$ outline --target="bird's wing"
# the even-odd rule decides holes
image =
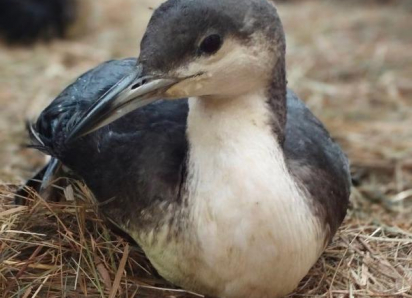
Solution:
[[[285,142],[284,148],[288,163],[291,172],[308,192],[311,198],[311,204],[314,209],[330,228],[330,235],[334,234],[341,223],[346,213],[350,191],[351,182],[348,159],[339,146],[331,137],[322,124],[311,112],[305,105],[292,91],[288,90],[287,101],[287,109],[288,107]]]
[[[82,178],[100,202],[104,202],[102,209],[117,223],[124,226],[133,224],[145,226],[141,221],[149,221],[148,217],[137,215],[145,212],[148,208],[167,207],[167,203],[173,203],[180,199],[180,191],[185,173],[185,161],[187,150],[187,143],[185,135],[188,108],[187,100],[160,101],[137,110],[90,134],[68,143],[64,142],[70,130],[88,108],[123,77],[136,67],[136,59],[125,59],[104,63],[81,76],[61,93],[41,114],[32,131],[34,146],[51,155],[78,177]],[[156,213],[161,218],[161,210]]]

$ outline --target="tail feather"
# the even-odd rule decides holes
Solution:
[[[32,122],[27,122],[26,124],[26,128],[29,134],[30,142],[29,146],[28,144],[27,146],[28,148],[32,148],[40,151],[47,155],[54,156],[52,148],[47,140],[47,139],[41,137],[35,127],[35,124],[31,123]]]
[[[38,193],[40,192],[40,187],[43,176],[47,168],[47,166],[45,166],[45,167],[35,174],[32,178],[27,181],[25,185],[20,187],[16,192],[14,197],[14,201],[16,205],[26,205],[26,201],[30,196],[30,191],[34,191]]]
[[[70,173],[63,171],[61,164],[57,159],[53,158],[48,163],[30,179],[22,186],[17,190],[15,194],[14,201],[16,205],[27,205],[27,200],[31,197],[33,193],[37,193],[41,195],[44,199],[53,201],[57,201],[61,192],[60,188],[67,186],[67,179],[61,179],[59,178],[71,177]]]

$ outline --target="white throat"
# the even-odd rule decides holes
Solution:
[[[234,98],[190,98],[187,134],[190,147],[187,179],[192,221],[197,238],[204,270],[199,269],[198,275],[204,275],[201,279],[210,284],[210,288],[218,289],[217,296],[226,297],[265,297],[271,292],[273,297],[285,294],[293,289],[317,259],[322,249],[323,242],[319,230],[319,226],[307,205],[304,193],[298,186],[288,171],[282,148],[278,143],[271,126],[273,114],[268,106],[264,91],[263,90]]]

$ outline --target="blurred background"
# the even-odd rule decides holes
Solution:
[[[389,226],[405,237],[412,239],[412,18],[412,0],[350,0],[346,1],[330,0],[283,0],[276,3],[285,28],[287,39],[287,70],[289,85],[325,124],[335,139],[340,143],[351,160],[354,184],[351,210],[344,229],[374,226],[379,228]],[[24,148],[28,141],[25,129],[25,121],[36,117],[45,106],[65,87],[82,73],[102,62],[113,58],[136,57],[139,52],[139,42],[152,12],[162,1],[158,0],[113,0],[95,1],[89,0],[65,1],[74,5],[66,8],[68,13],[60,18],[63,22],[56,21],[57,30],[52,25],[31,39],[23,37],[48,22],[41,19],[34,26],[22,25],[14,31],[16,38],[6,32],[15,17],[5,16],[5,5],[12,0],[0,0],[0,34],[2,38],[0,51],[0,182],[6,185],[23,183],[44,163],[44,157],[37,152]],[[410,295],[398,297],[411,297],[412,293],[403,284],[396,286],[393,280],[379,288],[390,295]],[[394,262],[404,262],[400,275],[412,277],[412,251],[405,246],[404,257]],[[381,254],[393,261],[395,247],[382,247]],[[355,281],[359,273],[355,267],[355,275],[349,274]],[[408,241],[393,244],[411,246]]]

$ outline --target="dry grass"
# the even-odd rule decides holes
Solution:
[[[286,1],[279,8],[288,35],[288,72],[289,84],[324,122],[349,155],[356,183],[353,189],[352,204],[349,214],[334,241],[291,297],[412,297],[412,34],[412,16],[409,1],[393,1],[383,6],[377,1],[356,2],[310,1]],[[155,1],[108,0],[99,7],[94,24],[77,39],[55,42],[48,45],[38,45],[33,49],[9,48],[3,46],[0,52],[0,182],[0,295],[8,297],[192,297],[178,290],[165,290],[172,287],[158,277],[140,252],[108,229],[96,212],[90,194],[84,186],[77,184],[65,191],[66,201],[55,203],[47,202],[34,194],[27,207],[17,207],[12,204],[14,186],[28,178],[44,161],[38,153],[27,150],[21,146],[26,140],[23,122],[27,116],[35,116],[61,89],[82,72],[102,61],[114,57],[136,56],[140,36]]]
[[[3,198],[2,212],[0,214],[3,224],[0,234],[1,245],[0,290],[4,297],[36,297],[59,297],[158,297],[185,296],[183,291],[176,289],[158,277],[142,253],[133,245],[111,232],[98,214],[91,195],[85,187],[78,183],[65,190],[66,201],[58,203],[47,202],[35,193],[27,206],[13,206],[12,198],[14,189],[6,186],[0,189],[0,194]]]
[[[0,291],[4,297],[62,297],[194,297],[198,296],[175,289],[157,276],[149,263],[138,249],[109,230],[98,213],[88,190],[80,183],[65,189],[66,201],[57,203],[47,202],[35,194],[27,206],[14,206],[12,202],[14,188],[5,186],[0,189],[0,194],[3,198],[0,215],[2,222],[0,233],[1,246]],[[380,218],[379,213],[389,213],[383,209],[370,216],[365,215],[364,210],[371,202],[355,189],[353,199],[354,205],[345,224],[321,258],[291,297],[412,297],[411,287],[412,283],[412,237],[411,224],[403,221],[401,217],[388,224],[385,218]]]

